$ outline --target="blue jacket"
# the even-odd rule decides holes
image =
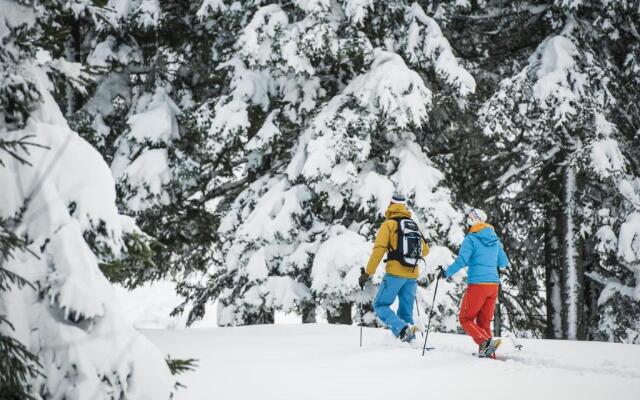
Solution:
[[[504,268],[508,266],[509,262],[502,245],[493,228],[487,224],[478,224],[471,227],[470,232],[464,239],[460,249],[459,254],[455,261],[449,266],[445,272],[447,278],[452,276],[462,268],[468,265],[468,283],[472,284],[477,283],[500,283],[497,268]]]

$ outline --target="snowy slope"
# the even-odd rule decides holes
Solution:
[[[157,330],[143,332],[154,342],[173,357],[201,359],[197,371],[181,376],[179,380],[188,386],[177,394],[176,400],[217,399],[364,399],[368,400],[385,399],[507,399],[512,400],[539,399],[638,399],[640,395],[640,346],[592,342],[578,342],[539,340],[521,340],[526,349],[518,353],[507,340],[499,353],[505,361],[478,359],[470,355],[474,348],[470,339],[462,335],[436,334],[429,341],[438,348],[421,358],[420,350],[396,342],[385,329],[366,328],[364,332],[364,347],[358,348],[359,330],[358,326],[312,325],[271,325],[215,329]]]

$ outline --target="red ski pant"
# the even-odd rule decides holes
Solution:
[[[488,339],[492,338],[490,324],[493,317],[495,306],[499,291],[499,284],[469,284],[462,300],[459,317],[460,322],[466,333],[472,337],[476,344],[480,344]]]

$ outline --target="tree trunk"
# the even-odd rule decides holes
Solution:
[[[245,321],[245,325],[269,324],[273,324],[275,321],[275,311],[265,311],[260,312],[259,314],[253,314],[246,317]]]
[[[315,304],[311,303],[309,303],[302,308],[302,323],[316,323],[316,309]]]
[[[578,326],[583,313],[583,304],[581,292],[583,271],[581,259],[578,255],[580,245],[576,227],[574,211],[576,187],[577,184],[575,172],[571,166],[567,165],[564,169],[563,178],[563,200],[562,204],[563,226],[563,255],[562,259],[563,263],[563,274],[562,278],[563,286],[563,324],[565,329],[564,337],[571,340],[575,340],[579,338]]]
[[[581,330],[584,336],[583,340],[597,340],[593,335],[589,328],[597,326],[599,317],[598,307],[598,300],[603,286],[585,277],[583,284],[583,294],[585,301],[584,314],[582,318]],[[592,237],[591,240],[585,240],[582,245],[583,263],[584,272],[593,271],[597,262],[597,255],[592,253],[596,246]]]
[[[79,23],[72,24],[70,37],[65,44],[65,54],[68,61],[73,62],[81,62],[81,35]],[[65,100],[66,116],[69,116],[75,112],[78,108],[78,100],[75,91],[70,83],[65,83]]]
[[[561,213],[558,207],[552,206],[547,215],[544,225],[544,249],[545,271],[546,302],[547,314],[545,337],[557,339],[562,337],[563,333],[562,318],[563,305],[562,304],[562,289],[560,280],[562,269],[560,249],[561,235],[560,236],[562,222]],[[557,179],[549,179],[549,189],[551,193],[557,193],[561,191]],[[549,204],[559,204],[553,198]]]
[[[327,319],[329,323],[334,324],[344,324],[351,325],[352,323],[351,308],[352,310],[352,303],[342,303],[336,311],[327,310]]]

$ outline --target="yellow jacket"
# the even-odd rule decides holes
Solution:
[[[397,248],[397,232],[398,222],[392,218],[411,218],[411,212],[407,210],[405,206],[401,204],[391,204],[385,212],[385,220],[382,224],[376,236],[375,242],[372,253],[367,264],[366,271],[369,276],[374,275],[378,265],[388,250]],[[403,266],[398,260],[389,260],[386,264],[386,273],[396,276],[406,278],[417,278],[419,275],[419,267],[414,268]],[[429,251],[428,245],[423,240],[422,255],[423,257],[427,255]]]

